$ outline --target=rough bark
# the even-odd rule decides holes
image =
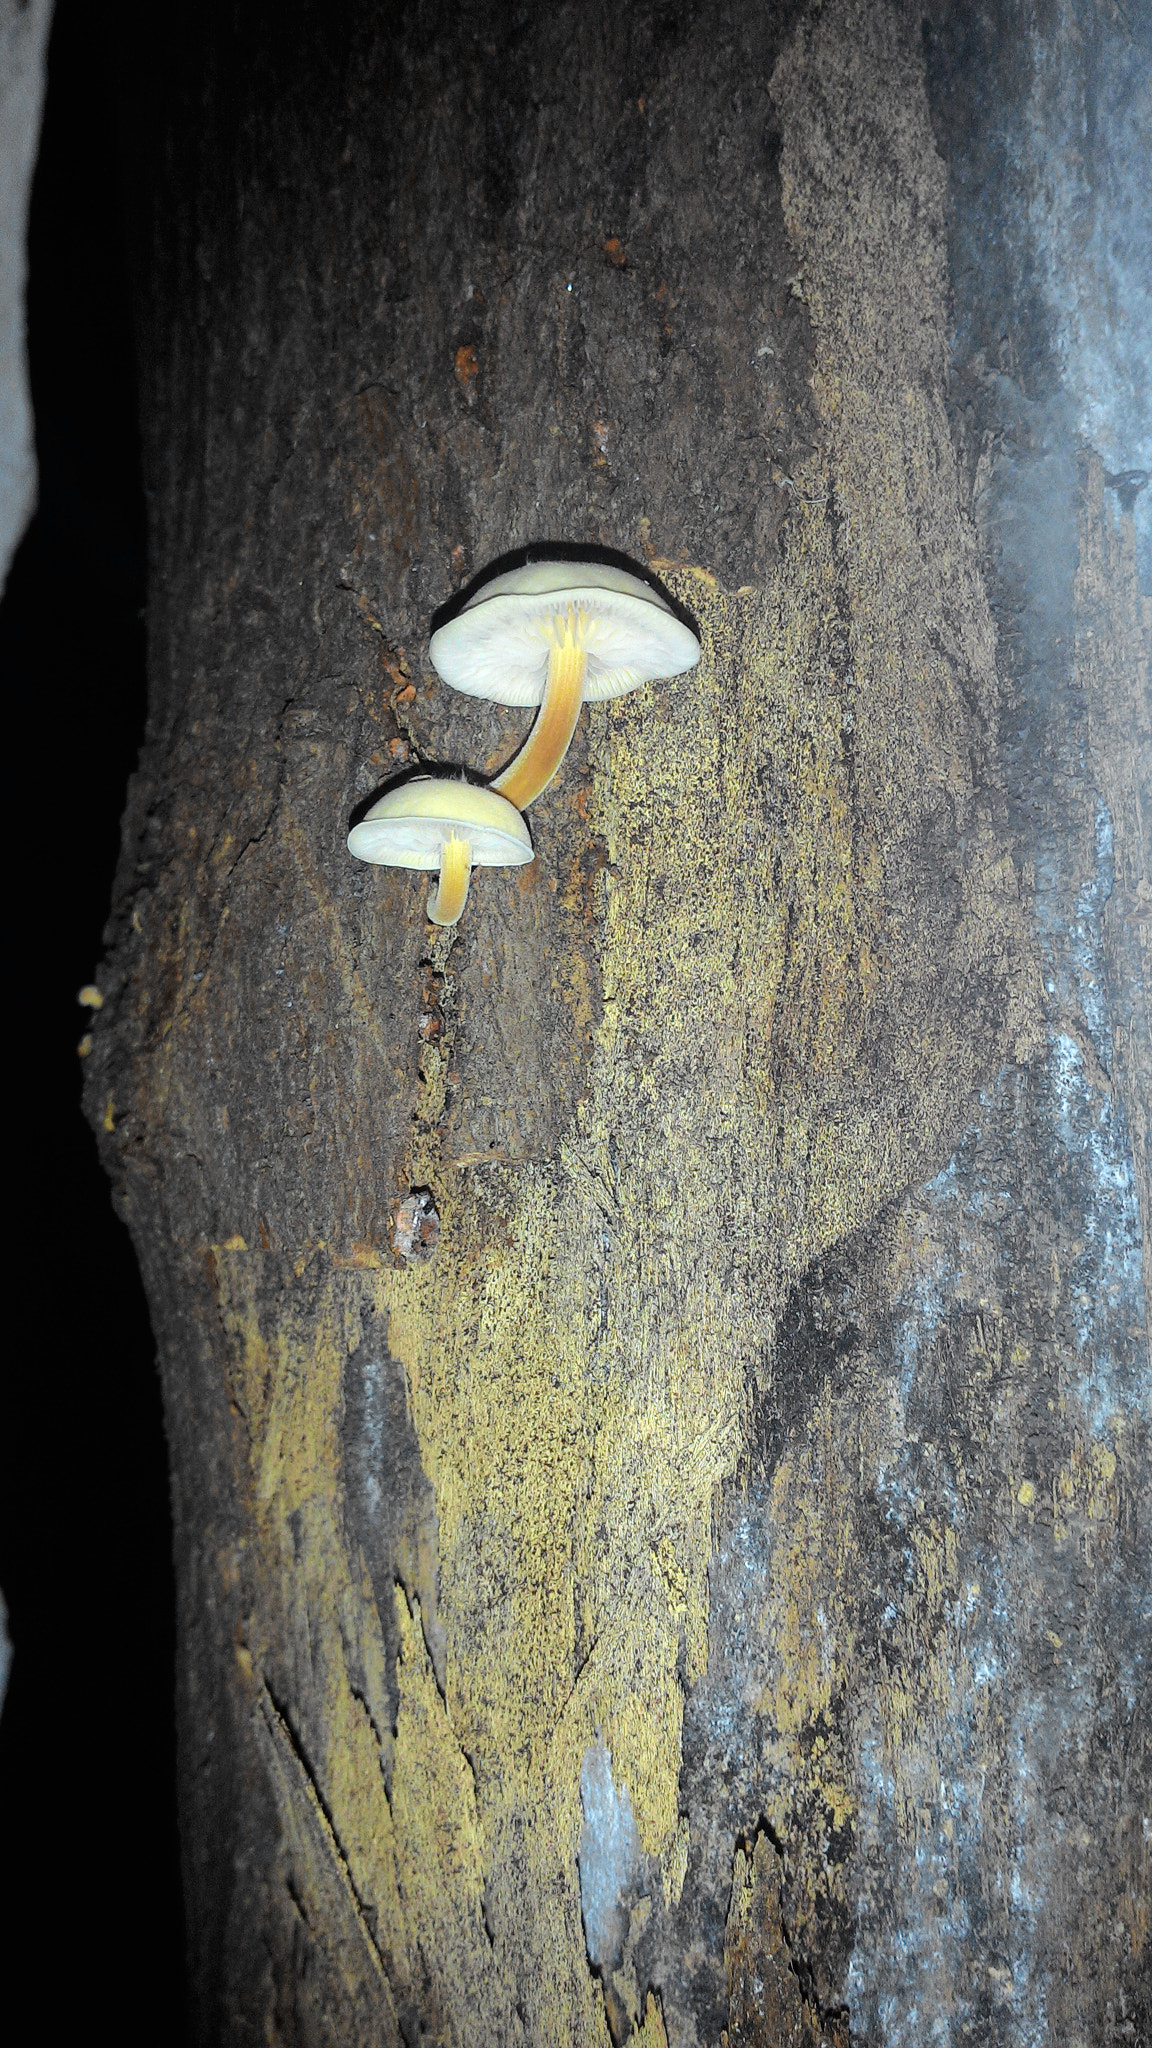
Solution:
[[[1065,666],[1039,674],[989,517],[990,468],[951,366],[946,106],[930,105],[920,18],[874,0],[764,13],[716,5],[346,12],[211,38],[172,107],[146,328],[145,421],[154,512],[151,728],[131,801],[88,1098],[145,1272],[163,1360],[180,1579],[182,1789],[195,1992],[202,2040],[524,2042],[1095,2041],[1136,2025],[1147,1927],[1147,1693],[1140,1693],[1148,1559],[1140,1202],[1147,1227],[1147,1008],[1132,974],[1149,929],[1134,724],[1146,719],[1147,609],[1097,455],[1084,454]],[[699,673],[588,714],[560,779],[533,809],[534,866],[479,877],[459,931],[434,935],[412,876],[357,870],[343,849],[350,814],[398,763],[504,760],[524,719],[450,695],[424,659],[430,612],[487,560],[541,537],[602,541],[652,565],[701,626]],[[1099,820],[1108,815],[1123,879],[1109,901]]]

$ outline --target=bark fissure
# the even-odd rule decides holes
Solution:
[[[378,1945],[364,1901],[357,1889],[345,1850],[313,1767],[295,1729],[261,1673],[260,1678],[260,1708],[272,1739],[288,1752],[305,1786],[309,1803],[320,1816],[334,1866],[354,1908],[356,1922],[368,1951],[385,1983],[390,1982],[387,1962]],[[298,1904],[297,1895],[293,1892],[293,1902]],[[307,1912],[302,1910],[302,1917],[307,1920]]]

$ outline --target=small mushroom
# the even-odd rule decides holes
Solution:
[[[516,807],[490,789],[459,780],[423,776],[412,779],[384,794],[350,832],[347,844],[353,856],[373,864],[439,872],[438,886],[428,901],[427,916],[440,926],[456,925],[464,909],[473,865],[523,865],[534,858],[529,832]]]
[[[430,639],[430,658],[443,680],[456,689],[497,702],[541,706],[525,744],[489,786],[522,811],[552,780],[566,754],[583,700],[621,696],[650,680],[679,674],[695,666],[701,655],[697,637],[650,584],[612,563],[549,558],[535,560],[487,581]]]

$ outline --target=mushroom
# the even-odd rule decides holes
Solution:
[[[439,872],[438,886],[428,901],[427,916],[440,927],[456,925],[464,909],[473,865],[523,865],[534,858],[529,832],[516,807],[490,789],[459,780],[423,776],[411,779],[382,796],[348,835],[348,850],[356,857],[372,864]]]
[[[541,706],[526,743],[488,786],[523,811],[547,786],[564,760],[584,698],[600,700],[624,694],[650,680],[679,674],[695,666],[701,656],[699,640],[656,589],[636,575],[609,563],[544,557],[492,577],[430,638],[430,659],[443,680],[456,689],[500,703]]]

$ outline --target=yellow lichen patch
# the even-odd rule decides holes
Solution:
[[[652,1991],[647,1992],[642,2025],[633,2031],[632,2040],[636,2048],[668,2048],[666,2031],[659,2003]]]
[[[622,1249],[643,1238],[644,1221],[619,1176],[614,1189],[587,1165],[561,1176],[525,1175],[509,1245],[462,1276],[447,1232],[447,1259],[419,1273],[381,1276],[378,1300],[389,1307],[392,1350],[405,1364],[424,1465],[435,1488],[441,1540],[441,1613],[448,1639],[447,1697],[454,1724],[474,1760],[487,1832],[529,1826],[534,1845],[529,1922],[541,1955],[563,1953],[572,1907],[581,1756],[598,1728],[610,1745],[618,1780],[629,1788],[643,1847],[658,1855],[675,1843],[683,1695],[677,1664],[683,1644],[694,1668],[702,1667],[705,1643],[707,1532],[715,1489],[734,1461],[744,1352],[711,1304],[686,1290],[685,1329],[645,1328],[628,1259],[601,1277],[606,1202]]]
[[[1097,1439],[1086,1444],[1077,1436],[1069,1458],[1054,1475],[1051,1485],[1054,1542],[1063,1544],[1075,1533],[1087,1546],[1110,1540],[1120,1518],[1122,1472],[1115,1448]]]
[[[451,2012],[453,1998],[487,2015],[492,2038],[497,2038],[508,2006],[507,1987],[500,1988],[483,1927],[483,1860],[472,1774],[438,1690],[421,1627],[420,1603],[395,1595],[399,1641],[395,1736],[380,1633],[372,1628],[373,1596],[357,1549],[349,1550],[339,1429],[343,1368],[358,1317],[343,1281],[329,1291],[316,1320],[316,1298],[301,1308],[300,1324],[261,1329],[259,1260],[222,1254],[215,1259],[221,1309],[233,1339],[237,1395],[247,1422],[264,1600],[251,1619],[246,1655],[276,1701],[305,1701],[289,1722],[277,1707],[280,1749],[289,1738],[299,1767],[277,1775],[298,1816],[288,1835],[296,1856],[325,1857],[350,1893],[395,1991],[431,2006],[443,1995],[457,2037],[464,2031],[464,2011]],[[310,1658],[306,1682],[283,1663],[283,1645],[295,1644]],[[319,1831],[311,1814],[312,1787],[325,1819]]]
[[[463,2038],[480,2020],[492,2038],[499,2038],[510,2000],[484,1929],[484,1897],[487,1874],[482,1830],[472,1770],[458,1740],[437,1685],[421,1630],[418,1603],[410,1607],[398,1588],[397,1607],[401,1643],[398,1670],[400,1697],[391,1806],[395,1830],[395,1898],[399,1904],[398,1949],[407,1956],[413,1975],[433,1990],[424,2010],[427,2018],[439,2006],[445,2008],[453,2038]]]
[[[386,2038],[397,2038],[395,2007],[386,1959],[310,1770],[288,1726],[265,1688],[251,1685],[252,1665],[245,1651],[247,1690],[256,1690],[252,1717],[257,1743],[278,1814],[281,1857],[289,1871],[293,1898],[298,1901],[305,1926],[324,1931],[304,1978],[303,2009],[315,2001],[315,2019],[340,2004],[374,2011]]]

